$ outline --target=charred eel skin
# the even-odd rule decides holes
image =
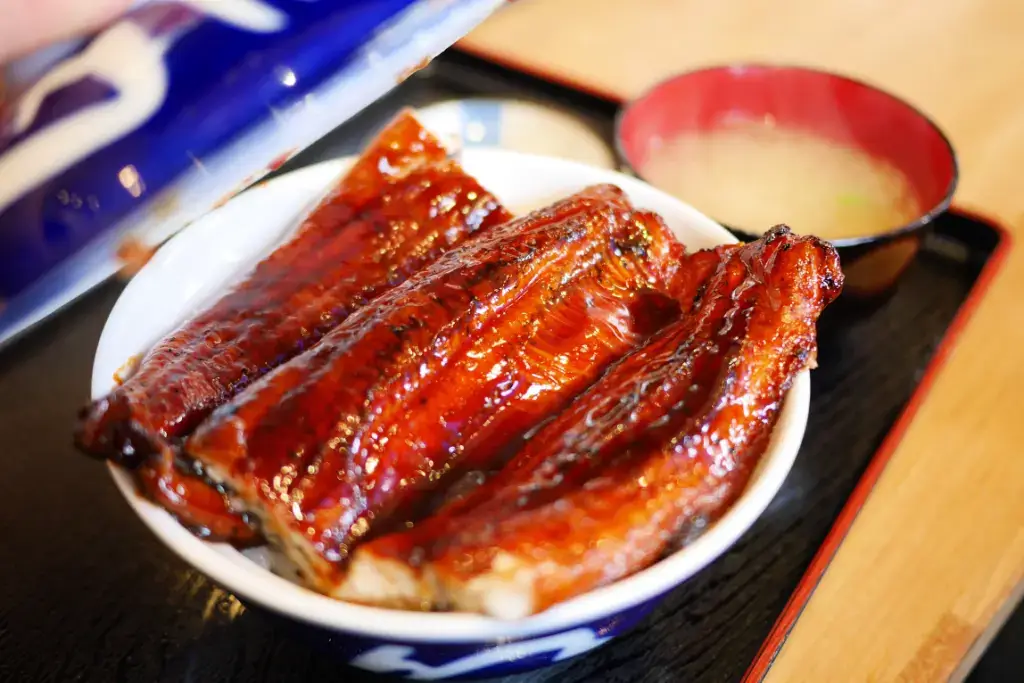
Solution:
[[[583,390],[608,364],[628,351],[679,309],[666,293],[687,279],[680,274],[684,251],[656,216],[633,210],[620,189],[597,185],[552,206],[481,234],[357,312],[325,337],[317,347],[282,366],[218,411],[188,439],[187,451],[232,490],[302,570],[311,586],[330,595],[343,576],[345,559],[356,542],[406,519],[435,489],[450,482],[455,471],[488,467],[506,445]]]
[[[250,275],[213,305],[166,336],[142,360],[135,372],[119,387],[83,410],[75,442],[85,452],[135,469],[141,491],[179,517],[181,522],[213,538],[247,543],[254,536],[225,503],[222,495],[197,476],[176,451],[180,440],[213,411],[266,372],[315,344],[324,334],[376,296],[399,283],[472,234],[512,218],[493,196],[448,157],[444,147],[408,112],[403,112],[383,131],[333,189],[305,219],[294,237],[257,265]]]
[[[722,261],[702,288],[693,312],[657,333],[648,343],[619,362],[528,443],[497,476],[410,531],[393,534],[362,546],[354,553],[350,574],[338,593],[351,600],[395,606],[472,611],[505,618],[520,618],[643,569],[675,545],[695,538],[737,499],[765,448],[786,393],[796,375],[813,362],[816,347],[815,320],[841,289],[842,277],[835,249],[818,239],[799,237],[779,226],[754,243],[713,255]]]

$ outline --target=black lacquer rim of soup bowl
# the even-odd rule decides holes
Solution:
[[[891,240],[924,228],[949,209],[959,182],[959,160],[950,139],[939,125],[919,108],[899,96],[866,81],[837,72],[799,65],[779,63],[740,62],[710,65],[677,73],[660,80],[621,106],[615,115],[614,126],[614,150],[621,167],[645,182],[649,182],[629,158],[624,149],[622,138],[622,129],[624,118],[633,107],[647,98],[655,91],[673,81],[701,73],[730,70],[743,71],[796,71],[838,79],[875,91],[912,112],[935,131],[946,147],[952,166],[950,181],[941,200],[914,220],[885,232],[859,237],[853,237],[829,240],[837,249],[852,247]],[[755,240],[763,234],[723,223],[712,216],[708,216],[738,236]],[[686,198],[676,197],[685,202]]]

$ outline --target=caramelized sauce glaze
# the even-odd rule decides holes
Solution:
[[[412,530],[387,536],[358,548],[353,564],[383,560],[403,562],[423,577],[423,605],[482,611],[502,616],[523,616],[627,575],[651,563],[677,539],[693,537],[721,514],[742,491],[768,440],[784,396],[794,377],[813,359],[817,315],[838,294],[842,278],[835,250],[814,238],[799,238],[779,227],[756,243],[700,257],[721,263],[703,287],[693,312],[667,327],[619,363],[535,436],[498,475]]]
[[[305,220],[294,237],[261,262],[247,278],[210,307],[165,337],[144,357],[135,373],[109,394],[84,410],[76,438],[78,446],[88,453],[139,469],[140,491],[169,509],[188,526],[203,528],[213,537],[251,540],[239,518],[229,510],[221,495],[190,474],[175,467],[176,444],[210,413],[268,371],[315,344],[327,332],[372,298],[397,284],[470,235],[511,218],[494,197],[447,157],[444,148],[406,111],[386,128],[333,190]]]
[[[510,440],[541,421],[597,377],[602,368],[641,341],[676,305],[666,306],[664,292],[675,288],[684,251],[654,215],[634,211],[618,188],[597,186],[524,218],[495,228],[442,257],[437,262],[349,318],[324,338],[318,347],[279,368],[239,398],[216,412],[188,441],[188,451],[221,475],[293,554],[300,554],[322,589],[329,592],[352,545],[378,527],[401,521],[453,470],[488,466]]]

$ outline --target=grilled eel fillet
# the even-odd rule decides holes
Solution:
[[[678,305],[660,293],[686,282],[684,250],[655,215],[632,210],[620,189],[597,185],[552,206],[479,235],[359,311],[325,337],[317,347],[282,366],[218,411],[192,435],[185,446],[211,477],[227,486],[245,509],[259,517],[265,531],[295,563],[310,587],[332,595],[354,542],[405,522],[453,472],[487,468],[519,433],[532,427],[584,388],[609,364],[678,312]]]
[[[740,494],[766,445],[785,394],[797,374],[813,362],[816,347],[815,324],[820,313],[840,291],[842,276],[834,248],[814,238],[797,237],[780,225],[758,241],[727,252],[705,286],[695,310],[653,336],[647,344],[619,362],[559,416],[536,434],[496,477],[411,530],[389,535],[359,547],[352,558],[349,575],[337,593],[346,599],[390,606],[453,609],[512,619],[525,616],[644,568],[676,543],[686,543],[724,512]]]
[[[256,266],[252,274],[213,305],[169,334],[144,357],[136,372],[119,387],[84,410],[76,438],[79,447],[87,453],[137,468],[137,480],[144,493],[176,515],[184,524],[213,537],[243,542],[253,540],[252,530],[226,508],[223,495],[186,467],[176,466],[176,444],[207,415],[266,372],[316,343],[321,336],[373,297],[400,282],[472,233],[506,221],[511,217],[491,194],[448,158],[444,147],[405,111],[388,126],[301,225],[296,235]]]

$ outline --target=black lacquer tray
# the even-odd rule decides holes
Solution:
[[[0,681],[269,681],[373,681],[385,679],[348,668],[297,639],[281,622],[245,608],[173,555],[130,512],[103,468],[72,451],[71,432],[75,411],[86,398],[96,341],[122,285],[111,281],[0,353],[0,523],[5,551],[0,566]],[[793,470],[767,512],[729,552],[671,594],[637,629],[590,654],[509,681],[739,681],[759,654],[766,660],[816,580],[816,570],[828,556],[822,547],[848,502],[866,469],[877,468],[898,436],[893,427],[924,390],[971,303],[979,299],[1000,252],[1001,229],[983,220],[953,211],[939,218],[935,232],[891,298],[867,316],[833,316],[822,323],[818,370],[813,374],[812,403],[806,438]],[[515,74],[455,53],[440,59],[281,170],[287,170],[359,149],[368,134],[402,106],[472,95],[528,96],[573,108],[586,115],[598,132],[610,138],[615,104]]]

